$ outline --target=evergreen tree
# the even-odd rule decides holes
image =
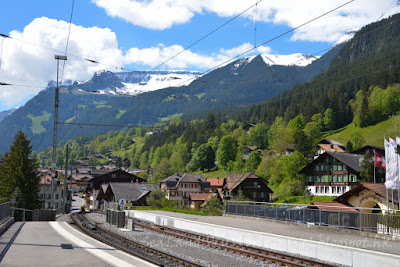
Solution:
[[[214,162],[215,160],[215,155],[214,151],[211,146],[212,145],[206,144],[202,144],[196,151],[193,156],[191,162],[192,167],[196,170],[200,168],[204,173],[204,169],[208,169],[208,170],[215,166]]]
[[[236,144],[232,137],[230,136],[224,136],[219,143],[218,148],[216,155],[216,158],[218,162],[218,165],[222,167],[222,168],[226,168],[229,161],[234,161],[236,156],[237,150]]]
[[[18,193],[21,205],[27,209],[33,209],[40,208],[41,204],[38,198],[39,190],[39,183],[40,179],[37,173],[38,163],[36,158],[31,158],[28,156],[32,153],[32,148],[30,145],[30,141],[22,131],[19,131],[14,140],[9,152],[5,155],[2,166],[0,164],[0,198],[12,198],[14,193]]]
[[[364,156],[364,158],[361,164],[362,169],[360,173],[361,178],[363,181],[364,182],[373,182],[374,180],[374,160],[372,154],[366,153]]]
[[[346,152],[352,152],[354,150],[353,145],[353,143],[349,140],[346,144],[345,148]]]
[[[247,160],[245,165],[247,172],[253,172],[257,169],[260,164],[262,160],[262,159],[260,156],[258,151],[254,151],[252,152],[251,152],[248,159]]]

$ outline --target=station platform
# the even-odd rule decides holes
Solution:
[[[28,222],[24,223],[20,222],[15,223],[4,233],[0,237],[0,266],[94,266],[98,267],[107,266],[154,266],[154,265],[104,244],[94,239],[83,234],[64,221],[55,221],[53,222]]]
[[[397,241],[392,241],[390,236],[385,239],[381,237],[370,235],[367,236],[357,231],[347,230],[334,230],[327,227],[318,227],[300,224],[290,224],[282,222],[246,217],[216,216],[203,216],[163,211],[139,210],[125,211],[129,216],[144,220],[150,221],[159,225],[163,225],[214,236],[232,241],[279,251],[284,251],[295,254],[319,259],[338,264],[352,266],[400,266],[400,243]]]

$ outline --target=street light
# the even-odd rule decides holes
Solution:
[[[56,158],[56,149],[57,135],[58,115],[59,90],[58,80],[59,66],[59,61],[62,60],[67,60],[67,56],[57,55],[55,55],[55,59],[57,60],[57,82],[55,90],[55,101],[54,120],[54,124],[53,145],[52,166],[51,192],[50,206],[52,210],[54,207],[54,187],[56,178],[55,175],[55,170],[56,166],[55,162]]]

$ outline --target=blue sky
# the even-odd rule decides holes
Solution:
[[[82,80],[90,79],[95,71],[105,69],[116,71],[110,66],[117,66],[135,70],[149,70],[166,60],[258,1],[228,0],[149,0],[145,1],[129,0],[75,0],[68,53],[84,58],[94,59],[106,65],[92,64],[70,56],[65,66],[63,79]],[[0,82],[24,85],[32,85],[38,87],[14,86],[0,86],[0,111],[22,105],[41,90],[49,81],[56,78],[56,63],[53,56],[60,53],[28,44],[22,41],[33,43],[64,52],[68,31],[72,0],[15,0],[0,2],[2,13],[0,17],[0,33],[9,35],[14,39],[0,39],[3,43],[0,74]],[[257,9],[253,8],[221,29],[160,68],[160,70],[179,69],[204,71],[243,52],[254,46],[255,32],[255,20],[257,20],[257,44],[264,42],[336,7],[348,1],[318,0],[262,0],[257,5]],[[397,0],[356,0],[337,11],[296,31],[255,50],[248,55],[264,53],[283,55],[297,53],[312,54],[330,47],[348,30],[361,27],[378,19],[396,5]]]

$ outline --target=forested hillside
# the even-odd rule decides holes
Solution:
[[[161,132],[157,134],[145,134],[146,129],[142,128],[131,129],[127,132],[114,132],[88,140],[89,144],[79,153],[81,156],[95,153],[114,154],[131,158],[131,167],[144,169],[155,168],[152,182],[156,182],[177,171],[186,172],[223,170],[225,172],[254,172],[269,181],[277,197],[284,199],[289,196],[304,194],[304,178],[297,172],[311,160],[315,151],[317,142],[327,135],[337,133],[338,129],[351,123],[347,128],[351,130],[346,139],[346,149],[350,151],[367,144],[367,140],[373,140],[367,135],[372,131],[363,130],[364,127],[390,119],[394,125],[382,124],[380,132],[391,131],[400,131],[400,115],[396,115],[400,110],[400,39],[400,14],[388,19],[366,26],[349,42],[339,51],[326,71],[305,84],[296,86],[291,90],[265,103],[253,106],[248,110],[234,108],[234,120],[222,112],[211,113],[203,120],[193,120],[185,122],[177,116],[168,123],[159,124]],[[285,152],[287,144],[294,144],[296,152],[291,156],[286,156]],[[247,134],[242,127],[250,122],[256,124]],[[247,154],[249,145],[263,150],[261,154],[257,151]],[[369,181],[370,177],[364,175],[360,180]],[[51,151],[47,150],[43,155],[50,156]],[[139,137],[142,142],[131,142]]]

